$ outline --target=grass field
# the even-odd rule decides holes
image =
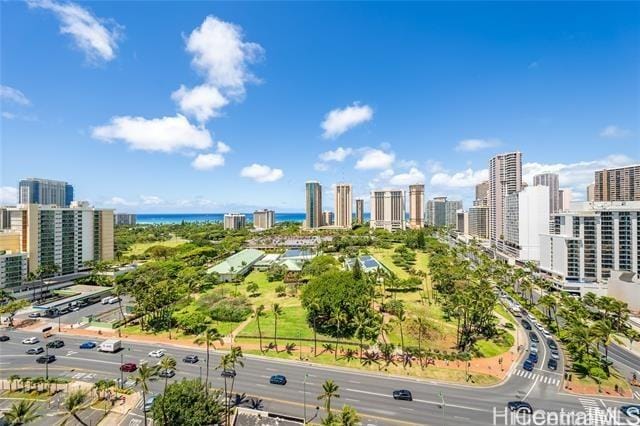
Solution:
[[[138,256],[143,254],[150,247],[158,245],[168,247],[176,247],[189,241],[181,238],[176,237],[166,241],[145,243],[135,243],[123,254],[128,255],[133,255]]]
[[[308,324],[306,318],[306,311],[301,305],[293,306],[283,307],[283,313],[278,320],[278,338],[283,340],[288,339],[295,341],[300,337],[304,339],[313,339],[313,330]],[[272,340],[274,335],[274,329],[275,321],[269,305],[263,317],[259,320],[263,336],[270,336],[266,339]],[[245,328],[240,334],[240,336],[258,336],[258,329],[255,317]],[[322,336],[318,335],[318,339],[331,339],[328,337]]]

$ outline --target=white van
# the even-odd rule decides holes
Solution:
[[[109,302],[112,297],[113,296],[109,296],[102,298],[101,303],[105,305],[109,303]]]

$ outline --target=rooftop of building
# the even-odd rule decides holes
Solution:
[[[220,274],[224,274],[237,273],[250,266],[260,259],[264,256],[264,252],[256,249],[245,249],[231,256],[230,256],[220,263],[208,269],[206,273],[210,273],[214,272]]]
[[[242,407],[238,407],[234,422],[234,426],[295,426],[304,424],[303,419],[299,418],[271,413],[264,411]]]
[[[578,202],[572,203],[570,210],[557,213],[557,215],[562,215],[569,216],[579,214],[584,215],[595,214],[604,211],[640,211],[640,201],[593,201],[589,202]]]

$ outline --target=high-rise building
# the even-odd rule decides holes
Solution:
[[[479,206],[484,206],[488,205],[488,195],[490,186],[488,181],[484,181],[475,186],[475,196],[474,205]]]
[[[640,165],[629,166],[613,169],[604,169],[595,172],[594,201],[640,201]]]
[[[19,286],[27,279],[28,270],[27,253],[0,250],[0,289],[8,289]]]
[[[137,218],[135,214],[125,213],[118,213],[114,214],[114,221],[115,225],[135,226]]]
[[[519,152],[512,152],[497,155],[490,160],[489,165],[489,236],[493,244],[497,244],[498,241],[504,239],[506,214],[505,201],[508,195],[519,192],[522,188],[522,154]]]
[[[413,229],[419,229],[424,227],[424,184],[415,184],[409,186],[409,227]]]
[[[334,224],[334,214],[332,211],[326,210],[322,212],[322,226],[333,226]]]
[[[613,270],[637,273],[640,262],[640,234],[637,229],[640,224],[640,201],[627,201],[625,202],[598,202],[574,203],[570,212],[558,213],[552,217],[551,232],[541,235],[541,251],[540,268],[566,281],[606,281]]]
[[[0,230],[9,229],[10,227],[10,213],[7,207],[0,207]]]
[[[469,232],[468,230],[469,235],[477,237],[482,239],[486,239],[489,237],[488,232],[488,226],[489,210],[488,206],[484,205],[477,205],[469,208],[468,214]]]
[[[595,183],[592,183],[588,185],[586,189],[586,198],[587,202],[590,202],[595,201]]]
[[[59,181],[36,178],[27,178],[19,182],[19,204],[32,204],[55,205],[61,207],[69,207],[74,198],[73,190],[73,186],[63,181]]]
[[[541,185],[528,187],[517,193],[512,193],[505,198],[505,238],[498,243],[498,250],[504,253],[521,260],[529,260],[538,261],[540,257],[540,235],[549,231],[549,187]]]
[[[52,205],[28,204],[9,209],[11,216],[11,230],[20,235],[20,251],[27,253],[29,272],[35,272],[40,266],[55,265],[58,269],[58,274],[68,274],[78,272],[89,261],[103,261],[114,260],[114,225],[113,210],[92,208],[87,202],[74,202],[68,207],[60,207]]]
[[[356,205],[356,223],[360,224],[364,223],[364,199],[356,199],[355,203]]]
[[[458,210],[456,214],[457,216],[456,227],[456,231],[460,233],[465,235],[468,234],[469,228],[469,218],[468,213],[463,210]]]
[[[305,185],[306,187],[305,193],[306,195],[306,212],[305,227],[311,229],[322,226],[322,188],[319,182],[315,181],[307,181]]]
[[[559,202],[558,209],[559,212],[571,210],[572,192],[570,188],[564,188],[559,190],[558,195]]]
[[[447,197],[434,197],[433,200],[427,201],[426,214],[426,223],[430,226],[450,226],[455,228],[457,224],[457,211],[463,209],[463,205],[462,201],[451,201],[447,200]]]
[[[555,213],[560,210],[559,205],[560,204],[559,197],[559,178],[557,174],[553,173],[546,173],[542,174],[534,175],[533,180],[533,186],[545,186],[549,187],[549,213]]]
[[[246,217],[244,214],[234,213],[225,213],[223,221],[223,226],[225,230],[238,230],[246,226]]]
[[[385,229],[389,231],[400,230],[405,230],[405,195],[404,191],[387,189],[388,190],[377,190],[371,191],[370,216],[370,227],[373,229]]]
[[[352,226],[352,220],[353,212],[352,207],[353,203],[352,198],[352,186],[349,184],[341,183],[335,185],[335,210],[334,208],[335,215],[335,226],[350,229]]]
[[[275,211],[266,209],[255,211],[253,213],[253,225],[255,229],[265,230],[272,228],[275,224]]]

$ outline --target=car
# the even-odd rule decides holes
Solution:
[[[274,375],[270,377],[269,383],[271,384],[282,385],[286,385],[287,381],[286,377],[282,375]]]
[[[522,326],[527,330],[531,330],[532,329],[531,324],[527,321],[523,319],[521,322]]]
[[[175,376],[175,370],[171,369],[164,369],[166,370],[161,370],[159,373],[159,377],[164,378],[171,378]]]
[[[529,348],[531,352],[533,352],[537,353],[538,349],[538,344],[535,342],[531,342]]]
[[[81,307],[86,307],[88,304],[89,303],[85,300],[81,300],[77,302],[77,306],[83,308]]]
[[[401,390],[394,390],[392,394],[394,399],[395,400],[412,401],[412,393],[408,390],[403,390],[405,389]]]
[[[182,361],[185,363],[195,364],[196,363],[200,360],[199,359],[197,355],[188,355],[184,357]]]
[[[527,371],[532,371],[534,367],[534,366],[533,362],[529,359],[526,359],[523,364],[523,369]]]
[[[535,323],[536,321],[537,323],[537,320],[535,316],[533,314],[529,313],[528,312],[527,316],[531,321]]]
[[[48,364],[54,362],[56,359],[55,355],[44,355],[46,356],[41,356],[36,359],[36,362],[40,364]]]
[[[524,401],[510,401],[507,405],[508,409],[513,412],[531,414],[533,413],[533,409],[531,405],[528,403]]]
[[[625,405],[620,407],[620,411],[627,416],[632,416],[637,418],[640,417],[640,405]]]
[[[538,362],[538,354],[536,353],[529,353],[529,357],[528,358],[531,362],[536,363]]]
[[[164,356],[165,354],[165,350],[163,349],[159,349],[149,352],[148,356],[156,358],[160,358]]]
[[[9,336],[3,335],[1,336],[0,337],[0,342],[10,341],[8,340],[10,340]]]
[[[559,360],[560,356],[558,351],[557,350],[553,350],[550,352],[550,356],[552,359]]]
[[[69,310],[72,312],[76,312],[80,310],[80,307],[78,306],[72,306],[74,307],[70,307]]]
[[[145,412],[147,412],[151,411],[153,404],[156,398],[156,395],[152,395],[148,397],[144,403],[144,407],[143,408]]]
[[[236,376],[236,371],[232,369],[226,369],[221,372],[221,376],[224,377],[228,378],[232,378]]]
[[[68,313],[72,311],[71,310],[69,307],[64,307],[59,310],[59,315],[63,315]]]
[[[22,344],[34,344],[39,343],[39,339],[37,337],[33,336],[32,337],[26,338],[22,340]]]
[[[542,333],[544,337],[548,339],[552,336],[550,332],[545,329],[546,330],[542,330]]]
[[[47,346],[49,348],[60,348],[64,346],[64,342],[61,340],[58,339],[47,343],[46,347]]]
[[[108,300],[108,304],[113,304],[118,303],[121,299],[118,297],[112,297]]]
[[[135,372],[137,369],[137,367],[135,363],[125,363],[120,366],[120,371],[127,372]]]
[[[558,348],[558,347],[555,341],[551,339],[547,339],[547,344],[551,350],[557,350]]]
[[[28,317],[34,319],[39,318],[41,317],[41,313],[39,312],[33,312],[29,314]]]
[[[80,349],[92,349],[96,347],[96,343],[91,341],[86,341],[88,342],[84,342],[81,344],[79,346]]]
[[[533,331],[529,333],[529,337],[532,343],[533,342],[537,343],[539,342],[539,338],[537,334]]]
[[[32,355],[36,355],[44,352],[45,351],[43,347],[39,346],[40,347],[35,347],[31,348],[26,351],[26,354]]]
[[[112,297],[113,296],[108,296],[101,299],[101,304],[105,305],[109,303],[109,301]]]
[[[547,363],[547,368],[550,370],[557,370],[557,366],[558,366],[557,360],[550,358]]]

